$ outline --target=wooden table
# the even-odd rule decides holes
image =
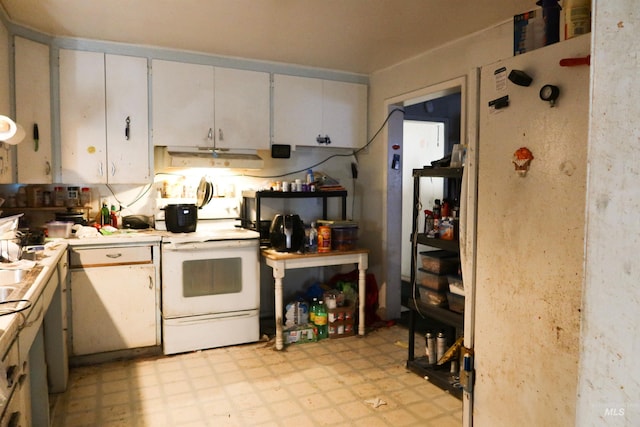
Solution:
[[[276,349],[281,350],[283,346],[283,282],[286,270],[291,269],[357,263],[359,272],[358,280],[359,300],[359,317],[358,334],[362,336],[365,334],[365,315],[366,281],[365,276],[368,265],[368,250],[362,249],[347,251],[335,251],[324,253],[305,254],[278,252],[272,249],[262,249],[262,253],[267,265],[273,269],[275,292]]]

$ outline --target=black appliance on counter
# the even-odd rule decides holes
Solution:
[[[272,221],[270,229],[270,242],[272,248],[279,252],[302,252],[304,248],[305,231],[303,222],[298,215],[292,214],[283,215],[277,214]]]
[[[198,217],[197,210],[198,209],[195,204],[169,204],[164,208],[165,216],[166,229],[171,232],[178,233],[187,233],[196,231]]]

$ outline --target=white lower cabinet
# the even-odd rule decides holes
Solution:
[[[150,246],[129,248],[73,249],[71,253],[70,287],[71,291],[71,356],[78,356],[159,345],[158,320],[158,310],[157,267],[152,262],[152,251]],[[148,261],[139,259],[140,253],[147,253]]]

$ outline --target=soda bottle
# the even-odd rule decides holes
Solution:
[[[317,311],[318,305],[318,299],[315,297],[313,297],[311,305],[309,312],[309,322],[315,324],[315,316]]]
[[[318,339],[324,339],[328,337],[328,314],[323,300],[319,300],[317,310],[314,319],[314,324],[316,325],[318,332]]]

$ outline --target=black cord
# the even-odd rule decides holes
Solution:
[[[392,115],[396,112],[402,112],[404,115],[404,109],[396,107],[390,111],[382,124],[379,128],[367,143],[362,147],[348,154],[334,154],[312,165],[294,171],[288,172],[282,174],[274,175],[263,176],[243,174],[243,176],[254,178],[278,178],[304,172],[309,169],[313,169],[318,166],[325,163],[329,160],[336,157],[349,157],[354,156],[364,150],[373,143],[376,138],[384,128],[390,119]]]
[[[12,300],[0,301],[0,305],[10,304],[11,303],[15,303],[26,302],[25,306],[22,307],[18,309],[12,309],[9,311],[0,311],[0,316],[2,316],[14,314],[21,312],[32,307],[32,304],[30,300],[20,299],[18,300]]]

